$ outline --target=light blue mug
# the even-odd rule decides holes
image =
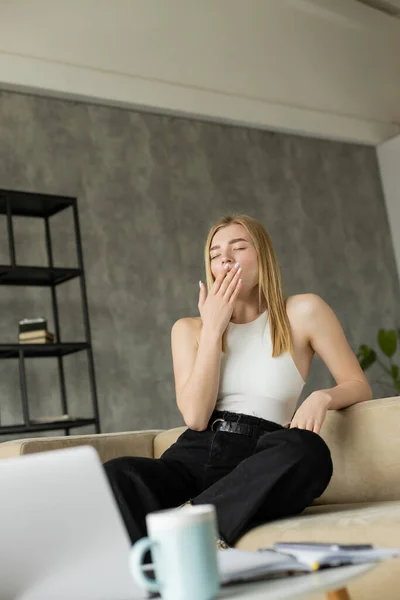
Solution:
[[[137,541],[133,546],[130,553],[130,570],[137,583],[148,591],[159,592],[163,600],[210,600],[216,596],[220,588],[216,543],[218,528],[215,508],[213,504],[192,505],[177,509],[169,509],[149,513],[146,517],[148,536]],[[144,555],[149,549],[151,552],[156,580],[150,579],[143,570]]]

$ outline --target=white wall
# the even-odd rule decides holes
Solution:
[[[378,146],[377,150],[378,160],[385,199],[389,223],[399,277],[400,279],[400,135]]]
[[[0,87],[89,99],[100,102],[202,116],[263,127],[372,144],[385,140],[399,132],[400,110],[400,21],[352,0],[200,0],[20,0],[0,0]]]

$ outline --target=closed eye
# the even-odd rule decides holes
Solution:
[[[237,249],[233,249],[236,250],[244,250],[248,248],[235,248]],[[218,257],[220,255],[216,255],[213,257],[211,257],[211,260],[213,260],[213,259]]]

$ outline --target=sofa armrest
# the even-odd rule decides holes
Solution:
[[[79,435],[65,436],[31,438],[15,440],[0,443],[0,459],[5,458],[25,455],[31,453],[67,448],[84,445],[90,445],[94,447],[98,453],[103,463],[113,458],[127,455],[153,458],[154,454],[154,438],[164,430],[149,430],[113,433]]]

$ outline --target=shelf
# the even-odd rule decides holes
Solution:
[[[89,343],[83,342],[78,342],[76,343],[64,343],[30,344],[0,344],[0,359],[18,358],[20,349],[22,349],[23,353],[26,358],[41,357],[55,357],[62,356],[90,348]]]
[[[60,429],[68,429],[82,427],[96,424],[96,419],[92,418],[80,418],[82,419],[56,421],[26,425],[22,424],[14,425],[8,425],[0,426],[0,434],[8,434],[46,431]]]
[[[0,285],[29,286],[46,286],[57,285],[64,282],[79,276],[82,274],[82,270],[78,268],[44,267],[22,266],[0,265]]]
[[[94,425],[96,433],[100,433],[100,421],[96,388],[94,362],[92,348],[88,306],[77,198],[50,194],[34,193],[18,190],[0,189],[0,214],[6,226],[9,256],[0,260],[6,264],[0,264],[0,286],[19,286],[15,293],[20,297],[23,293],[22,287],[47,287],[51,292],[51,301],[54,331],[59,334],[60,324],[57,290],[58,285],[73,279],[79,278],[84,332],[82,342],[66,341],[61,342],[60,335],[55,336],[55,343],[37,343],[40,339],[29,338],[28,343],[21,343],[16,331],[10,343],[0,343],[0,359],[13,359],[18,361],[18,368],[22,409],[22,422],[0,426],[0,435],[17,433],[25,438],[31,432],[63,430],[67,436],[71,428]],[[61,413],[55,412],[50,413],[51,422],[31,422],[29,418],[30,410],[30,397],[26,374],[26,361],[31,358],[56,358],[60,387]],[[73,418],[69,416],[67,390],[63,357],[81,351],[86,351],[92,406],[92,410],[86,413],[89,418]],[[47,259],[44,266],[19,265],[17,259],[18,250],[14,234],[14,226],[16,221],[23,225],[18,217],[34,217],[42,220],[45,240]],[[72,228],[71,237],[75,237],[76,259],[75,267],[54,266],[50,217],[66,209],[72,220]],[[62,419],[60,415],[67,415],[68,420]]]
[[[7,209],[6,198],[10,199],[12,216],[41,217],[49,217],[73,205],[75,201],[75,198],[63,196],[56,196],[44,194],[30,193],[26,192],[0,189],[0,214],[7,215]]]

